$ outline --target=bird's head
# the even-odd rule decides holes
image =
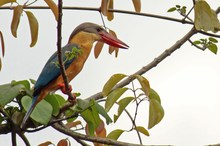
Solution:
[[[83,23],[76,27],[72,33],[69,39],[69,42],[74,39],[74,37],[81,35],[83,37],[79,38],[82,40],[83,38],[86,42],[88,40],[89,42],[89,39],[94,42],[95,41],[101,41],[109,45],[114,47],[127,49],[129,46],[114,36],[110,35],[104,28],[96,24],[87,22],[85,23]]]

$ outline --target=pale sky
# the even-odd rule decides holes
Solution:
[[[160,96],[165,112],[165,116],[161,123],[149,130],[150,137],[141,136],[145,145],[155,144],[164,144],[186,146],[186,145],[195,146],[220,143],[220,112],[220,56],[214,54],[207,50],[203,51],[193,48],[188,41],[182,47],[167,58],[155,68],[151,70],[144,75],[150,82],[152,88],[156,90]],[[82,94],[80,98],[85,98],[102,90],[104,84],[110,76],[116,73],[132,74],[149,63],[166,49],[172,45],[191,29],[191,25],[184,24],[146,17],[136,16],[121,14],[117,14],[112,22],[105,21],[107,26],[117,32],[118,37],[130,46],[129,50],[121,50],[117,59],[113,55],[109,55],[106,46],[103,50],[99,58],[95,59],[92,52],[83,70],[71,83],[73,90]],[[18,39],[13,38],[10,32],[10,24],[12,17],[12,11],[8,10],[0,10],[0,29],[4,34],[6,49],[6,53],[3,62],[3,67],[0,73],[0,84],[8,83],[13,80],[36,79],[45,63],[50,56],[56,49],[56,23],[51,12],[47,10],[31,10],[36,16],[39,22],[39,37],[37,45],[29,49],[30,37],[28,22],[25,14],[23,14],[18,31]],[[101,19],[99,13],[95,12],[85,11],[64,11],[63,24],[63,46],[65,45],[73,29],[82,22],[93,22],[101,25]],[[192,6],[192,1],[172,0],[164,1],[160,0],[148,1],[142,0],[142,12],[168,16],[182,19],[177,13],[167,13],[166,11],[177,4],[187,6],[188,11]],[[26,135],[33,146],[49,140],[55,143],[68,136],[62,135],[51,128],[48,128],[44,130],[36,133],[27,133]],[[64,0],[64,5],[98,7],[101,1],[95,1],[86,0],[82,1],[74,1],[67,3]],[[148,105],[145,101],[140,110],[139,125],[147,127],[148,113]],[[108,129],[109,132],[117,128],[125,129],[129,127],[124,122],[130,123],[124,113],[117,125],[111,124]],[[133,10],[132,2],[129,0],[115,1],[115,7],[118,9]],[[127,142],[138,143],[135,133],[124,133],[119,140],[130,140]],[[0,136],[0,145],[11,145],[11,138],[9,134]],[[220,5],[220,1],[214,0],[206,0],[214,10]],[[203,38],[206,36],[198,35],[192,37],[192,40]],[[70,138],[72,145],[80,145]],[[24,145],[20,139],[18,145]],[[111,118],[115,111],[111,111]],[[193,14],[189,16],[193,18]]]

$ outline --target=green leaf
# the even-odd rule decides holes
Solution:
[[[198,45],[201,44],[201,41],[197,40],[193,42],[194,45]]]
[[[210,45],[209,44],[207,48],[208,48],[212,53],[217,54],[218,49],[216,44],[212,43]]]
[[[37,122],[43,124],[43,125],[47,125],[50,120],[52,116],[52,113],[53,109],[51,105],[52,104],[50,104],[46,101],[45,100],[41,100],[36,106],[33,111],[30,117]],[[22,105],[26,111],[28,110],[32,102],[32,99],[28,96],[24,96],[21,101]]]
[[[108,96],[105,103],[105,110],[108,112],[116,101],[118,100],[125,91],[127,91],[128,88],[117,88],[117,89],[111,92]]]
[[[218,40],[212,37],[207,38],[210,39],[208,40],[214,43],[218,43]]]
[[[81,111],[81,115],[85,121],[86,121],[88,125],[89,133],[90,135],[94,135],[95,130],[99,125],[101,123],[101,119],[100,119],[98,111],[94,105],[94,101],[92,99],[90,102],[90,106],[85,110],[82,113]]]
[[[36,82],[37,81],[33,79],[29,79],[32,84],[35,84]]]
[[[159,100],[151,99],[150,99],[149,114],[149,118],[148,129],[150,129],[160,122],[162,119],[164,115],[164,111],[161,105],[158,101]]]
[[[29,90],[30,88],[30,84],[28,80],[23,80],[19,81],[14,81],[11,83],[12,85],[13,86],[21,84],[22,85],[27,89]]]
[[[95,106],[99,114],[101,114],[106,120],[107,125],[108,124],[112,122],[112,120],[109,116],[104,108],[96,102],[95,101]]]
[[[138,126],[137,125],[136,130],[147,136],[150,136],[149,132],[143,127],[142,126]]]
[[[142,88],[141,88],[144,93],[148,96],[149,96],[150,89],[150,85],[148,80],[144,77],[140,75],[133,75],[136,77],[140,84]]]
[[[161,102],[160,97],[156,91],[151,88],[150,91],[149,98],[150,100],[153,99],[157,100],[160,104]]]
[[[88,100],[78,99],[77,98],[77,103],[78,107],[82,110],[84,110],[90,107],[90,102]]]
[[[186,6],[184,6],[180,9],[180,13],[184,15],[186,14]]]
[[[9,103],[18,95],[19,95],[20,91],[24,89],[25,88],[22,84],[14,85],[14,86],[10,84],[3,84],[5,85],[0,85],[0,106],[4,106]]]
[[[111,131],[107,136],[107,138],[115,140],[117,140],[121,135],[124,131],[125,130],[118,129]]]
[[[211,31],[215,33],[220,30],[220,24],[216,14],[214,10],[211,9],[211,8],[206,1],[202,0],[199,0],[195,2],[194,10],[195,14],[195,28],[198,30],[204,29],[202,30],[207,31]]]
[[[0,0],[0,6],[4,5],[8,3],[16,2],[16,0]]]
[[[66,103],[66,101],[63,96],[62,96],[58,94],[52,94],[54,95],[56,100],[57,100],[58,103],[60,108]]]
[[[122,99],[118,102],[119,107],[118,108],[118,114],[116,115],[114,115],[114,122],[116,122],[118,118],[119,118],[121,114],[127,106],[134,98],[135,97],[126,97]]]
[[[175,5],[177,6],[175,7],[180,9],[182,7],[179,5]]]
[[[106,83],[103,88],[102,92],[104,97],[108,95],[111,91],[113,87],[125,77],[127,76],[123,74],[115,74],[113,75],[112,75],[108,81]]]
[[[57,96],[54,94],[48,94],[44,99],[49,103],[50,103],[53,109],[52,114],[55,116],[57,116],[59,113],[61,105],[60,104],[58,100],[57,101]]]
[[[176,11],[176,7],[173,7],[169,9],[168,8],[167,12],[172,12]]]
[[[65,111],[65,116],[68,117],[75,115],[75,117],[69,118],[67,120],[68,124],[70,122],[73,122],[75,119],[76,121],[76,119],[78,116],[78,114],[74,114],[77,112],[75,110],[69,109]]]

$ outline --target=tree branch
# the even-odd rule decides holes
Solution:
[[[131,75],[129,76],[131,77],[127,78],[121,82],[116,85],[112,90],[123,87],[127,85],[132,81],[135,79],[131,76],[138,74],[138,75],[142,75],[151,69],[155,67],[162,61],[169,56],[175,51],[181,47],[190,37],[197,33],[197,30],[193,27],[184,37],[179,40],[172,46],[166,50],[151,62],[145,66],[143,67],[139,70]],[[94,99],[96,100],[101,99],[103,98],[102,93],[103,92],[99,92],[87,98],[89,100]]]
[[[62,46],[62,14],[63,16],[62,10],[63,4],[62,0],[59,0],[58,3],[58,10],[59,12],[57,26],[57,45],[58,59],[60,67],[60,69],[63,79],[67,93],[69,97],[69,98],[74,99],[73,96],[69,90],[69,81],[66,74],[65,69],[62,58],[62,50],[61,52]]]
[[[57,123],[55,123],[52,127],[58,131],[67,135],[75,139],[79,139],[93,142],[105,144],[110,145],[125,146],[125,145],[128,146],[145,146],[143,145],[134,144],[123,142],[122,142],[110,139],[105,138],[95,137],[90,136],[81,134],[79,133],[75,133],[77,132],[72,131],[69,129],[63,127]]]
[[[148,13],[144,13],[124,10],[116,9],[110,9],[107,11],[112,12],[124,14],[136,15],[137,16],[142,16],[154,18],[166,20],[170,21],[177,22],[184,24],[187,24],[194,25],[194,23],[186,20],[180,19],[178,19],[170,17],[159,15],[152,14]],[[73,7],[65,6],[61,8],[64,10],[82,10],[95,11],[100,12],[100,8],[86,7]],[[46,9],[50,9],[49,7],[45,6],[27,6],[29,7],[24,7],[24,9],[43,9],[41,10]],[[4,7],[0,7],[0,10],[4,10],[6,9],[10,10],[14,8],[15,7],[6,6],[2,6]]]

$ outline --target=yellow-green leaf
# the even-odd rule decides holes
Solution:
[[[104,43],[102,42],[98,42],[95,44],[94,51],[95,58],[99,58],[98,57],[100,54],[104,45]]]
[[[141,10],[141,0],[132,0],[133,2],[134,7],[136,12],[140,12]]]
[[[109,0],[102,0],[101,7],[101,11],[104,16],[107,16],[109,3]]]
[[[5,52],[5,48],[3,35],[1,31],[0,32],[0,37],[2,50],[2,56],[4,57]]]
[[[107,113],[105,109],[100,105],[96,102],[95,101],[94,105],[96,108],[99,114],[103,116],[106,120],[106,122],[107,124],[112,123],[112,119],[110,117]]]
[[[143,134],[147,136],[150,136],[149,132],[143,127],[141,126],[137,126],[136,129],[137,130]]]
[[[109,21],[113,20],[114,16],[113,12],[108,12],[107,14],[107,18]],[[110,0],[108,9],[113,9],[113,0]]]
[[[20,20],[21,15],[23,11],[23,6],[19,5],[15,7],[13,11],[13,16],[11,24],[11,31],[13,36],[16,37],[17,37],[17,31]]]
[[[44,0],[52,11],[55,17],[56,21],[58,21],[58,17],[59,13],[58,11],[58,7],[53,0]]]
[[[161,105],[158,101],[159,100],[151,99],[150,99],[149,114],[149,118],[148,129],[152,128],[153,127],[161,121],[164,116],[164,111]]]
[[[105,105],[105,110],[108,112],[116,101],[118,100],[125,91],[127,91],[128,88],[118,88],[116,89],[109,94],[106,100]]]
[[[16,0],[0,0],[0,8],[3,4],[4,5],[8,3],[16,2]]]
[[[212,37],[207,38],[210,39],[208,40],[214,43],[218,43],[218,40]]]
[[[31,34],[31,42],[30,47],[32,47],[36,44],[38,37],[38,22],[36,18],[33,14],[33,13],[29,11],[25,11],[29,21],[30,30]]]
[[[150,90],[149,97],[150,100],[153,99],[157,100],[160,104],[161,102],[161,101],[160,97],[156,91],[151,88]]]
[[[124,110],[127,106],[134,98],[135,97],[126,97],[122,99],[118,102],[119,107],[118,108],[118,114],[116,115],[114,115],[114,122],[116,122],[119,117]]]
[[[202,0],[198,0],[198,2],[197,0],[194,7],[195,13],[195,27],[197,30],[201,30],[208,31],[216,32],[220,30],[220,24],[216,14],[214,10],[212,10],[208,3],[206,1]]]
[[[127,76],[124,74],[115,74],[111,76],[109,80],[108,80],[104,86],[102,91],[103,95],[103,96],[107,96],[111,91],[113,87],[125,77]]]
[[[208,48],[212,53],[217,54],[218,48],[216,44],[212,43],[208,46]]]
[[[144,77],[140,75],[133,75],[136,77],[140,84],[142,88],[141,88],[144,93],[148,96],[149,96],[150,90],[150,85],[148,80]]]
[[[107,136],[107,138],[115,140],[117,140],[124,131],[125,130],[117,129],[115,130],[110,132]]]

